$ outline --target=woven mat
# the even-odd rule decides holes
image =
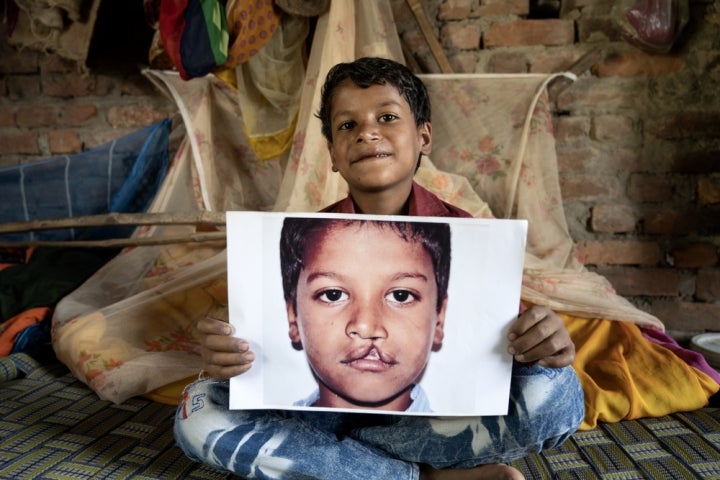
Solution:
[[[62,365],[40,365],[28,355],[14,355],[0,359],[0,479],[225,479],[236,478],[188,460],[174,443],[172,432],[174,408],[144,399],[132,399],[120,405],[99,400],[95,394],[69,374]],[[578,432],[560,447],[513,462],[529,480],[565,479],[597,479],[620,480],[643,479],[720,479],[720,408],[707,408],[694,412],[604,425],[591,431]]]

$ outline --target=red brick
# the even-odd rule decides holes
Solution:
[[[581,175],[565,176],[560,179],[562,194],[564,200],[576,200],[595,201],[603,199],[617,198],[619,190],[617,178],[589,174],[585,175]]]
[[[29,50],[24,50],[20,51],[3,51],[0,55],[0,74],[26,74],[37,73],[39,70],[39,64],[38,59],[40,54],[37,52]]]
[[[0,154],[41,154],[38,142],[38,132],[5,132],[0,134]]]
[[[670,254],[673,265],[677,268],[694,268],[711,267],[717,265],[718,255],[718,247],[710,243],[694,243],[685,246],[674,248]]]
[[[558,143],[568,143],[585,140],[588,136],[590,129],[591,122],[589,117],[581,116],[561,116],[554,119],[554,124],[555,138]]]
[[[698,203],[701,205],[715,204],[720,203],[720,175],[714,175],[711,177],[702,177],[698,179]]]
[[[579,49],[569,49],[568,47],[558,48],[546,48],[538,52],[532,52],[530,59],[531,66],[530,73],[546,73],[561,72],[567,70],[580,59],[584,52]]]
[[[132,74],[124,77],[119,84],[120,93],[121,95],[144,96],[151,96],[157,93],[156,89],[144,75],[140,74]]]
[[[0,110],[0,128],[15,127],[15,110],[7,106],[3,106]]]
[[[610,267],[600,269],[596,272],[606,277],[611,283],[619,295],[624,296],[653,296],[658,297],[662,296],[675,297],[679,295],[680,291],[680,273],[676,270],[665,268]]]
[[[480,26],[476,24],[462,24],[453,23],[444,25],[441,29],[442,44],[450,48],[465,50],[471,50],[478,49],[480,45],[480,40],[482,31]]]
[[[476,52],[460,52],[450,56],[449,61],[455,73],[475,73],[478,65],[478,60]]]
[[[524,54],[517,52],[502,52],[493,54],[489,61],[489,70],[493,73],[526,73],[528,69],[527,59]]]
[[[651,311],[653,314],[662,320],[668,330],[677,331],[694,331],[698,332],[707,331],[716,331],[720,330],[720,305],[708,303],[695,303],[678,300],[658,300],[652,302]]]
[[[581,262],[587,265],[656,265],[661,259],[661,253],[660,248],[656,243],[648,241],[632,240],[601,240],[597,241],[589,241],[579,242],[577,246],[577,255]]]
[[[600,141],[621,142],[626,143],[631,142],[638,143],[640,140],[639,135],[636,135],[632,119],[624,115],[611,114],[601,115],[593,117],[590,134],[591,138]]]
[[[134,127],[140,127],[149,125],[166,117],[169,113],[160,111],[151,106],[136,104],[131,105],[121,105],[111,107],[108,112],[108,121],[113,128]]]
[[[438,19],[445,21],[446,20],[461,20],[466,18],[469,16],[472,9],[472,0],[444,0],[439,8]]]
[[[720,301],[720,269],[702,269],[697,272],[695,294],[696,298],[702,301],[713,302]]]
[[[599,162],[599,154],[597,150],[589,147],[579,147],[577,148],[558,148],[556,154],[558,168],[560,175],[564,174],[579,173],[587,171],[589,166]]]
[[[670,140],[687,139],[715,138],[720,137],[720,113],[714,112],[685,112],[649,118],[645,123],[645,133],[657,138]]]
[[[647,209],[643,219],[644,226],[643,231],[648,234],[677,235],[684,235],[693,233],[697,233],[698,215],[696,211],[681,210],[674,208],[665,207],[652,210]]]
[[[648,98],[648,93],[646,87],[633,80],[615,79],[611,82],[592,77],[588,78],[580,78],[557,96],[557,108],[562,111],[596,111],[600,104],[605,111],[631,109],[645,109]]]
[[[72,73],[77,72],[78,68],[76,61],[69,60],[55,54],[50,54],[45,56],[44,57],[42,63],[42,70],[46,73]]]
[[[30,98],[34,99],[40,96],[40,82],[38,76],[14,76],[16,75],[8,77],[7,81],[8,97],[12,99],[23,99]]]
[[[50,150],[52,154],[67,154],[82,152],[82,144],[78,132],[74,130],[56,130],[48,132],[48,141]]]
[[[673,192],[673,188],[667,177],[645,174],[634,173],[629,177],[627,190],[628,198],[636,202],[665,202],[672,199]]]
[[[543,45],[547,46],[560,45],[571,45],[574,41],[574,25],[572,21],[555,19],[548,19],[544,20],[519,20],[506,24],[493,23],[484,36],[484,46],[488,48],[527,45]]]
[[[97,77],[92,75],[70,74],[53,74],[51,75],[44,75],[42,81],[42,89],[46,96],[66,98],[89,96],[96,93]]]
[[[631,50],[617,53],[607,58],[604,62],[594,65],[591,69],[592,73],[598,77],[621,76],[625,77],[653,75],[654,76],[675,73],[683,69],[685,62],[683,57],[672,55],[651,55],[638,50]]]
[[[529,0],[484,0],[471,12],[471,17],[484,17],[491,16],[514,15],[527,15],[529,12]]]
[[[30,105],[28,106],[19,107],[16,112],[16,122],[18,127],[23,128],[31,128],[56,125],[57,115],[55,107],[50,105]]]
[[[619,31],[614,20],[608,17],[583,17],[576,21],[578,32],[578,38],[581,43],[597,43],[610,41],[613,42],[621,40]]]
[[[575,145],[569,146],[558,144],[556,154],[558,167],[561,174],[566,173],[563,177],[571,178],[572,176],[566,174],[578,173],[590,171],[596,174],[624,172],[635,172],[645,170],[638,150],[633,148],[611,147],[604,151],[593,146]]]
[[[627,205],[609,204],[603,204],[592,207],[591,226],[593,231],[604,233],[626,233],[634,231],[637,223],[637,216],[633,208]]]
[[[97,117],[98,111],[97,106],[93,104],[86,104],[82,105],[68,105],[63,108],[61,112],[60,119],[63,126],[81,126],[85,124],[90,120]]]
[[[131,128],[119,128],[115,129],[107,128],[99,130],[93,130],[89,131],[85,130],[82,133],[82,142],[86,150],[89,150],[102,145],[131,133],[137,129]]]

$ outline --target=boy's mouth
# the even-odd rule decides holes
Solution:
[[[341,363],[358,370],[373,372],[379,372],[387,370],[397,363],[393,358],[388,356],[374,346],[372,345],[353,350]]]
[[[391,156],[391,154],[382,152],[375,152],[371,153],[368,153],[361,155],[352,162],[353,163],[361,162],[365,160],[369,160],[386,158]]]

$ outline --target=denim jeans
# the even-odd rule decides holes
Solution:
[[[427,464],[437,468],[467,468],[483,464],[507,462],[560,444],[576,430],[584,417],[584,396],[573,368],[549,369],[538,366],[526,366],[516,363],[513,367],[508,415],[496,417],[429,417],[301,411],[261,410],[244,411],[228,409],[229,383],[209,379],[199,380],[186,388],[175,419],[175,437],[178,444],[190,458],[247,478],[272,479],[330,479],[365,480],[369,478],[418,479],[419,464]]]

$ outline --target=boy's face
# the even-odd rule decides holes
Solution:
[[[358,87],[351,80],[346,80],[337,87],[333,95],[330,113],[332,136],[329,148],[333,169],[339,172],[349,185],[351,193],[384,191],[400,185],[407,187],[412,181],[420,154],[429,155],[431,148],[431,126],[428,122],[418,128],[408,102],[393,85],[373,85],[367,88]]]
[[[410,389],[425,368],[431,350],[439,348],[442,343],[446,300],[437,311],[437,287],[431,258],[419,242],[403,240],[394,230],[370,222],[360,225],[340,226],[329,231],[310,247],[298,280],[296,310],[288,303],[289,333],[292,341],[302,343],[310,364],[319,381],[320,398],[316,406],[347,408],[362,406],[397,411],[405,410],[410,403]]]

